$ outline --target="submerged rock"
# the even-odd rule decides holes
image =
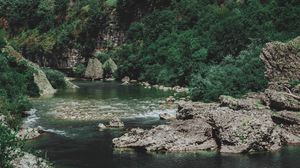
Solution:
[[[94,80],[101,79],[103,78],[103,68],[101,62],[96,58],[91,58],[93,59],[89,59],[88,63],[84,76],[86,78]]]
[[[109,127],[120,128],[120,127],[124,127],[124,123],[121,121],[122,120],[116,117],[114,117],[109,123]]]

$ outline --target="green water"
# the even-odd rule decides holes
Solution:
[[[273,153],[264,153],[248,155],[225,155],[212,152],[178,153],[149,153],[142,151],[125,151],[115,150],[112,145],[111,140],[115,137],[121,136],[129,129],[135,127],[139,127],[147,129],[159,124],[163,124],[158,117],[159,113],[176,113],[174,108],[160,108],[157,102],[172,94],[153,89],[146,89],[136,86],[123,86],[118,83],[113,82],[109,83],[97,82],[77,82],[81,89],[62,91],[58,92],[54,97],[46,98],[33,99],[34,108],[38,111],[25,122],[29,125],[36,126],[41,126],[50,132],[30,143],[30,146],[37,150],[41,150],[57,168],[236,168],[293,168],[300,167],[300,148],[295,146],[286,147],[279,152]],[[106,123],[114,116],[121,117],[125,124],[125,129],[107,129],[103,131],[98,131],[97,126],[99,122]],[[92,120],[69,120],[56,118],[58,113],[65,112],[74,114],[79,113],[96,115]]]

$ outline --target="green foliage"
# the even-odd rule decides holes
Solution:
[[[191,82],[192,98],[194,100],[202,100],[206,101],[213,100],[217,100],[220,94],[221,95],[240,96],[248,92],[253,91],[260,91],[264,89],[267,83],[263,73],[265,68],[259,58],[259,54],[262,48],[255,43],[250,45],[248,49],[241,52],[238,57],[235,58],[231,56],[226,57],[219,65],[212,65],[206,73],[199,73],[194,75]]]
[[[227,1],[221,5],[212,0],[199,1],[195,0],[181,0],[179,1],[172,1],[168,8],[159,9],[149,13],[130,25],[127,33],[128,37],[127,43],[115,52],[115,56],[119,66],[117,73],[117,79],[127,75],[132,78],[167,85],[175,85],[190,86],[192,89],[192,96],[194,100],[216,100],[219,95],[223,94],[235,96],[239,96],[247,92],[262,90],[266,85],[263,66],[259,59],[259,54],[263,44],[270,41],[277,40],[284,41],[299,35],[300,25],[297,18],[300,8],[300,4],[293,1],[272,0],[263,2],[259,0],[249,1],[242,3],[237,3],[234,1]],[[129,4],[133,1],[119,2],[119,9],[140,7]],[[133,17],[123,12],[124,16],[128,19]]]
[[[62,89],[66,88],[65,77],[65,75],[61,72],[60,71],[47,68],[44,68],[43,70],[45,73],[47,77],[47,78],[53,87],[53,88],[58,89]]]
[[[76,77],[77,76],[78,77],[82,77],[86,69],[86,66],[84,64],[78,63],[80,64],[77,64],[74,66],[72,70]]]
[[[11,161],[17,157],[21,156],[20,150],[23,145],[23,142],[22,144],[18,138],[17,140],[15,133],[12,133],[12,131],[6,127],[0,124],[0,167],[7,168],[12,168]]]
[[[107,0],[105,1],[106,5],[107,5],[111,7],[116,7],[117,5],[118,0]]]
[[[104,74],[106,77],[112,77],[112,76],[116,71],[118,68],[115,62],[110,58],[108,60],[104,62],[103,66]]]
[[[5,37],[5,34],[4,29],[3,31],[0,27],[0,49],[1,49],[6,45],[6,41],[4,37]]]

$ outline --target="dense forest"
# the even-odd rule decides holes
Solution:
[[[194,100],[215,100],[220,94],[239,96],[250,91],[258,91],[264,89],[266,82],[264,78],[264,69],[259,59],[259,55],[262,47],[266,42],[278,40],[285,41],[293,38],[300,34],[299,26],[300,4],[298,0],[222,0],[169,0],[165,1],[155,0],[90,0],[86,1],[72,0],[14,0],[10,1],[0,0],[0,7],[1,25],[7,32],[10,45],[22,52],[24,56],[34,61],[47,58],[53,60],[60,56],[69,49],[77,48],[83,58],[93,57],[95,49],[98,49],[97,55],[102,63],[111,56],[119,66],[116,77],[120,79],[125,76],[155,84],[189,86],[192,90],[191,95]],[[106,40],[100,36],[111,28],[111,15],[115,15],[113,33],[124,32],[126,39],[115,47],[113,40]],[[81,74],[87,62],[86,60],[77,64],[73,69]]]

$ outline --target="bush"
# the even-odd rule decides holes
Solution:
[[[47,78],[53,87],[53,88],[58,89],[65,89],[67,85],[66,86],[65,79],[65,75],[61,72],[60,71],[47,68],[44,68],[43,70],[45,73],[46,74]]]
[[[224,59],[220,65],[214,65],[210,67],[208,71],[204,74],[199,73],[193,75],[191,83],[191,96],[193,100],[201,100],[206,101],[217,100],[220,95],[228,95],[238,97],[248,92],[254,91],[254,92],[263,90],[266,86],[267,82],[264,76],[264,66],[259,58],[261,47],[255,43],[250,45],[248,49],[241,52],[239,56],[236,58],[229,56]]]
[[[75,65],[72,70],[76,77],[82,77],[86,69],[86,66],[83,64],[79,63]]]
[[[11,161],[17,157],[18,157],[21,155],[20,150],[22,148],[23,144],[16,136],[14,132],[13,134],[12,131],[6,127],[0,124],[0,167],[7,168],[12,168]]]

